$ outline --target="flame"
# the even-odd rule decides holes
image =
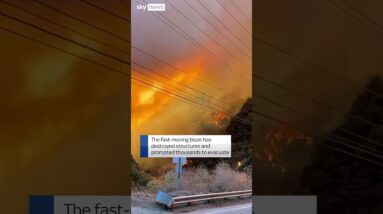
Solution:
[[[223,122],[228,119],[230,118],[223,112],[219,112],[215,114],[212,119],[207,122],[209,124],[215,126],[219,128],[223,128]]]
[[[312,143],[312,136],[305,133],[301,131],[295,130],[289,127],[284,126],[280,128],[271,130],[270,132],[266,133],[265,138],[268,142],[268,147],[265,148],[264,153],[266,157],[266,161],[270,163],[272,167],[279,167],[282,172],[286,172],[287,168],[283,164],[281,158],[284,152],[289,146],[300,143]]]
[[[192,163],[192,160],[191,159],[187,159],[186,161],[187,162],[182,165],[183,167],[188,165]]]

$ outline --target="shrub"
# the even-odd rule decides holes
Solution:
[[[252,181],[251,166],[242,171],[236,171],[235,169],[231,168],[229,164],[222,162],[218,164],[214,170],[209,170],[205,167],[189,168],[185,169],[181,175],[180,184],[180,188],[181,194],[185,195],[220,192],[244,190],[251,189]],[[176,174],[174,170],[170,170],[160,177],[156,179],[152,179],[143,189],[148,192],[155,193],[160,190],[168,192],[175,192],[176,188]]]

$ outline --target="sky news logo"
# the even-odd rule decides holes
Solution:
[[[165,11],[165,4],[151,4],[143,5],[145,4],[140,4],[136,6],[137,10],[150,11]]]

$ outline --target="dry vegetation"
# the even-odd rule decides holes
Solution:
[[[233,169],[227,164],[222,162],[218,164],[214,170],[209,170],[203,167],[191,168],[185,169],[182,174],[180,186],[182,194],[195,194],[204,193],[221,192],[251,189],[252,181],[251,169],[250,167],[243,171],[237,171]],[[162,176],[149,182],[145,187],[137,188],[137,190],[153,193],[157,192],[159,190],[170,192],[175,191],[176,176],[174,170],[170,170]]]

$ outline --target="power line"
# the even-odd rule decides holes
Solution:
[[[313,67],[318,71],[320,71],[328,74],[333,76],[334,74],[325,70],[321,67],[303,58],[277,46],[276,45],[264,40],[259,38],[255,36],[253,36],[254,39],[259,42],[270,47],[279,51],[287,55]],[[277,87],[290,92],[304,98],[314,102],[320,105],[332,110],[332,111],[341,112],[333,107],[323,103],[320,101],[316,99],[303,94],[296,91],[288,88],[280,84],[278,84],[268,79],[258,75],[254,74],[253,75],[254,77],[260,79],[269,83]],[[348,113],[347,116],[352,118],[374,126],[376,126],[380,128],[383,128],[381,125],[372,122],[353,115]],[[371,94],[381,97],[383,96],[382,94],[367,87],[366,91]],[[339,79],[344,79],[336,75],[334,76]]]
[[[225,117],[232,117],[233,115],[228,114],[228,113],[210,106],[208,106],[195,100],[195,99],[178,94],[170,89],[165,89],[159,86],[158,86],[145,82],[142,80],[135,78],[134,80],[138,81],[145,84],[150,86],[152,87],[146,87],[147,89],[156,91],[160,90],[166,94],[169,94],[178,98],[178,99],[185,100],[190,104],[196,105],[203,108],[203,109],[216,113],[221,113],[225,115]],[[247,118],[243,118],[236,116],[237,117],[233,117],[243,124],[246,125],[251,125],[251,121],[248,121]],[[133,69],[133,71],[139,72]],[[221,106],[218,107],[222,108]]]
[[[269,47],[287,55],[312,67],[317,71],[321,72],[338,79],[349,83],[354,84],[355,82],[349,79],[347,79],[332,72],[327,70],[324,68],[306,59],[278,46],[272,43],[253,35],[253,39]],[[342,10],[352,17],[361,22],[364,23],[363,20],[359,19],[349,12],[342,7],[337,4],[333,1],[332,0],[328,0],[331,4]],[[369,88],[366,88],[367,92],[376,96],[380,98],[383,98],[383,94]],[[379,24],[375,22],[370,18],[359,11],[356,10],[356,8],[351,8],[354,10],[358,13],[365,17],[367,19],[376,24]],[[376,32],[376,33],[380,34],[382,33],[373,28],[370,28]],[[352,6],[345,1],[343,0],[341,1],[343,2],[351,7]],[[379,25],[377,25],[382,27],[383,27],[383,26]]]
[[[195,94],[188,93],[192,95],[192,97],[187,97],[188,99],[188,101],[194,101],[194,102],[204,106],[205,107],[209,107],[209,106],[205,104],[205,102],[209,102],[210,105],[217,107],[222,110],[213,109],[217,113],[223,113],[228,117],[230,117],[230,114],[227,113],[225,107],[222,106],[217,104],[210,101],[205,100],[200,97],[193,95]],[[159,80],[143,73],[136,71],[141,75],[148,76],[158,82],[176,89],[184,93],[187,93],[187,92],[181,89]],[[134,62],[131,63],[134,65],[136,65],[146,70],[153,71],[153,70],[144,66],[137,64]],[[167,88],[168,92],[172,90]],[[242,118],[238,118],[238,119],[243,120]],[[202,100],[200,101],[196,101],[196,99],[198,100]],[[201,101],[204,102],[204,103],[200,103]],[[251,122],[245,121],[249,123]],[[158,88],[158,86],[155,87]],[[175,93],[174,91],[173,93]]]
[[[365,14],[359,10],[351,4],[348,2],[344,0],[341,0],[344,4],[351,8],[352,10],[356,12],[363,17],[369,21],[377,26],[381,29],[383,29],[383,25],[382,25],[376,21],[374,20],[370,17]]]
[[[65,29],[69,31],[80,35],[88,39],[100,44],[104,46],[118,51],[126,54],[130,56],[130,53],[126,51],[125,50],[114,46],[97,39],[94,38],[74,29],[59,23],[53,21],[45,17],[27,10],[16,5],[12,3],[8,2],[4,0],[0,0],[2,2],[7,5],[15,8],[26,13],[38,18],[55,25]]]
[[[320,132],[317,132],[299,127],[298,129],[299,129],[308,133],[312,133],[313,135],[318,136],[325,139],[335,142],[351,149],[357,150],[361,152],[363,152],[367,154],[373,155],[375,156],[383,159],[383,156],[378,155],[374,153],[355,147],[351,145],[345,144],[343,141],[329,137],[327,135]],[[277,119],[273,117],[258,111],[254,111],[254,113],[263,117],[280,123],[292,127],[297,128],[297,127],[289,123],[279,119]],[[383,166],[383,163],[379,161],[377,161],[367,158],[357,155],[353,154],[353,156],[376,164],[380,166]],[[342,151],[346,152],[350,154],[352,154],[348,152],[343,150]]]
[[[10,18],[16,21],[18,21],[29,26],[37,29],[51,35],[55,36],[64,40],[68,41],[85,48],[89,49],[107,57],[123,62],[129,65],[130,65],[130,62],[124,61],[123,61],[120,59],[105,53],[90,47],[89,47],[77,42],[62,36],[52,33],[51,32],[44,29],[38,27],[32,24],[25,22],[24,21],[14,17],[10,16],[9,16],[1,11],[0,10],[0,15],[7,16],[5,17]],[[217,111],[216,109],[215,111]]]
[[[348,79],[346,79],[319,66],[299,56],[292,53],[291,52],[277,46],[276,45],[255,36],[253,36],[254,40],[255,40],[263,44],[279,51],[285,54],[314,68],[315,68],[315,70],[320,72],[336,78],[340,80],[345,81],[352,84],[356,83]],[[381,98],[383,98],[383,94],[382,94],[371,89],[367,88],[366,90],[370,93],[375,95]]]
[[[247,29],[234,15],[228,10],[223,6],[224,5],[220,3],[219,0],[216,0],[216,1],[231,17],[245,30],[251,37],[252,33],[251,32],[247,30]]]
[[[230,55],[243,65],[245,68],[250,69],[247,65],[234,54],[229,51],[215,40],[207,33],[196,24],[188,17],[183,13],[169,1],[167,1],[170,6],[179,14],[187,20],[197,29],[201,32],[214,43],[227,53]]]
[[[26,13],[34,16],[44,20],[55,25],[59,26],[72,32],[76,33],[85,37],[91,40],[93,40],[101,44],[109,45],[108,46],[108,47],[116,49],[127,54],[129,53],[121,49],[115,48],[114,46],[110,45],[98,40],[96,40],[82,33],[64,25],[51,21],[51,20],[39,15],[24,9],[17,6],[12,3],[9,3],[3,0],[0,0],[2,2],[8,5],[16,8]],[[199,92],[201,93],[206,96],[212,97],[203,92]],[[186,87],[188,87],[187,85]],[[190,86],[189,88],[191,88]]]
[[[39,4],[62,15],[69,17],[74,20],[81,23],[92,27],[93,28],[97,29],[99,31],[114,37],[119,39],[130,44],[130,41],[126,38],[119,35],[111,32],[94,24],[90,23],[92,22],[84,21],[83,19],[79,19],[79,18],[72,15],[71,14],[64,11],[56,8],[40,0],[32,0],[35,2],[38,4]]]
[[[246,14],[235,2],[235,0],[231,0],[232,4],[237,8],[248,21],[252,23],[252,18],[249,18]]]
[[[205,93],[198,90],[182,84],[167,77],[155,71],[154,70],[138,64],[134,62],[131,63],[144,69],[145,70],[150,71],[158,75],[167,80],[172,80],[170,81],[174,82],[182,87],[186,87],[191,89],[199,93],[205,97],[210,97],[210,99],[215,100],[215,98]],[[210,104],[220,108],[221,109],[225,109],[225,108],[219,105],[208,100],[204,99],[199,96],[195,95],[192,93],[185,91],[174,86],[168,83],[166,83],[148,75],[144,73],[140,72],[137,72],[141,75],[147,76],[157,81],[157,82],[161,82],[161,83],[177,89],[181,91],[182,92],[187,93],[200,100],[203,102],[209,102]]]
[[[82,47],[93,51],[99,54],[115,60],[122,63],[130,65],[130,62],[116,57],[104,52],[100,51],[96,49],[83,44],[76,41],[72,39],[65,37],[53,32],[46,29],[25,21],[16,17],[15,17],[3,12],[4,11],[0,11],[0,15],[4,16],[8,18],[21,23],[28,26],[43,32],[52,36],[57,37],[68,42],[70,42],[77,45]]]
[[[72,52],[70,52],[62,48],[57,47],[50,44],[26,35],[7,28],[2,26],[0,26],[0,28],[1,30],[9,32],[24,38],[35,42],[40,44],[62,52],[66,54],[74,56],[79,58],[85,61],[92,63],[101,67],[112,71],[119,74],[120,74],[131,77],[130,76],[130,74],[119,70],[109,66],[103,64],[96,61],[82,56]]]
[[[174,93],[169,92],[158,89],[153,89],[151,85],[146,83],[144,84],[138,81],[135,82],[135,79],[133,79],[132,84],[140,85],[141,86],[149,90],[156,91],[157,91],[168,96],[170,96],[176,98],[176,99],[181,101],[192,105],[196,105],[196,104],[186,100],[184,100],[178,97],[174,96]],[[209,111],[214,111],[203,106],[200,106],[198,105],[199,108]]]
[[[130,65],[130,62],[113,56],[109,54],[103,52],[88,46],[80,43],[76,41],[65,37],[55,33],[47,30],[38,26],[25,21],[15,17],[2,12],[1,10],[0,13],[0,14],[15,21],[21,22],[22,23],[28,26],[32,27],[50,35],[53,36],[57,37],[64,40],[75,44],[84,48],[86,48],[93,51],[97,53],[108,57],[120,62],[122,62]],[[206,95],[205,93],[202,94]]]
[[[182,100],[186,100],[189,104],[193,104],[205,109],[206,110],[216,113],[221,113],[225,114],[226,117],[232,117],[229,115],[227,115],[227,113],[221,111],[205,105],[198,102],[188,97],[183,96],[173,92],[170,90],[164,89],[160,87],[146,82],[136,78],[132,78],[132,79],[140,82],[147,85],[152,86],[148,89],[153,90],[159,90],[166,93],[176,97]],[[245,119],[237,117],[238,120],[242,123],[246,125],[248,125],[252,123],[250,122]]]
[[[132,49],[133,48],[158,61],[171,67],[176,70],[184,73],[188,75],[191,75],[185,71],[159,58],[132,45]],[[157,18],[165,24],[171,29],[198,48],[201,49],[198,45],[196,46],[195,42],[194,42],[188,38],[176,29],[169,25],[169,23],[164,20],[160,17],[156,15],[155,14],[156,18]],[[224,91],[225,89],[221,87],[213,85],[212,83],[206,81],[201,79],[197,76],[196,75],[192,75],[194,77],[199,81],[211,87],[221,91]],[[127,4],[125,1],[121,0],[120,0],[122,3]],[[239,99],[243,99],[235,95],[233,96],[238,98]],[[139,3],[137,0],[135,1],[138,3]]]
[[[205,94],[207,93],[201,92],[199,92],[207,96],[208,96],[210,95]],[[153,69],[152,71],[154,72]],[[191,88],[190,86],[189,88]],[[173,67],[174,67],[174,66],[173,65]],[[158,73],[157,72],[157,74],[158,74]],[[187,87],[188,87],[188,86],[187,85]],[[211,97],[212,96],[210,96],[210,97]]]
[[[81,1],[88,5],[104,12],[110,15],[114,16],[127,22],[130,24],[131,23],[130,19],[123,16],[117,14],[113,12],[102,7],[95,4],[90,1],[86,0],[79,0]]]
[[[187,1],[184,2],[196,13],[201,17],[203,18],[205,22],[209,24],[209,26],[210,26],[220,33],[221,33],[221,37],[222,36],[228,41],[232,44],[232,46],[237,48],[239,50],[244,54],[249,57],[251,57],[251,55],[250,55],[244,51],[232,41],[227,37],[225,33],[224,33],[220,30],[215,25],[210,23],[209,20],[200,13],[199,10],[196,9]]]
[[[53,32],[41,27],[16,17],[3,12],[4,11],[0,11],[0,15],[1,15],[5,17],[14,21],[16,21],[28,26],[50,35],[54,37],[56,37],[68,42],[72,43],[87,49],[99,54],[110,58],[116,61],[126,64],[130,65],[130,62],[126,60],[119,58],[91,47],[87,45],[81,43],[69,38],[63,36],[57,33]]]
[[[130,73],[127,73],[114,68],[103,64],[98,62],[98,61],[90,59],[66,50],[62,48],[59,48],[50,44],[26,35],[7,28],[0,26],[0,29],[17,35],[24,38],[35,42],[48,47],[79,58],[83,60],[99,66],[105,69],[110,70],[116,73],[131,77],[133,80],[138,81],[142,83],[150,85],[153,87],[163,91],[171,93],[171,91],[162,89],[157,86],[144,82],[144,81],[131,76]],[[175,96],[196,104],[200,106],[204,106],[199,103],[187,98],[180,96],[182,95],[175,94]],[[222,113],[222,112],[205,106],[205,108],[209,109],[214,112],[218,113],[218,112]],[[242,122],[246,124],[248,124],[248,122],[243,120]]]
[[[292,89],[261,76],[256,74],[253,74],[254,77],[258,79],[262,80],[278,88],[282,89],[302,98],[304,98],[321,106],[325,107],[330,110],[334,112],[339,112],[345,114],[346,114],[346,116],[362,122],[381,129],[383,128],[382,126],[378,124],[365,119],[361,118],[350,113],[345,112],[337,109],[332,106],[325,103],[317,99]]]
[[[266,101],[267,102],[286,110],[288,110],[306,118],[308,118],[317,122],[319,122],[321,121],[317,118],[316,118],[309,114],[304,113],[293,108],[276,101],[265,96],[254,93],[253,96],[261,99]],[[345,128],[340,127],[338,130],[358,138],[362,139],[375,145],[382,146],[383,146],[383,144],[366,137],[356,134],[349,130]],[[360,146],[364,146],[366,145],[362,145]],[[366,147],[370,148],[367,146],[366,146]]]
[[[337,8],[341,10],[348,15],[357,21],[364,25],[368,28],[376,33],[380,36],[382,37],[383,36],[382,32],[374,28],[375,27],[371,25],[364,20],[356,16],[346,9],[334,1],[330,0],[328,0],[328,2]],[[382,26],[378,23],[363,13],[355,7],[350,4],[347,2],[342,0],[343,4],[344,4],[349,8],[355,13],[361,16],[368,21],[369,21],[380,28],[381,28],[382,31],[383,26]]]
[[[216,113],[221,113],[225,115],[227,117],[232,117],[232,115],[227,113],[223,111],[207,105],[198,101],[197,101],[193,98],[178,94],[170,89],[165,89],[159,86],[151,84],[142,80],[135,78],[132,77],[132,79],[140,82],[146,85],[152,86],[149,88],[148,89],[156,91],[160,90],[164,92],[166,93],[164,94],[169,94],[178,98],[182,100],[185,100],[190,104],[196,105],[205,109],[206,110]],[[245,118],[238,117],[234,117],[243,124],[248,125],[252,124],[251,123],[251,121],[249,121]],[[221,108],[223,107],[219,106],[217,106]]]
[[[177,89],[185,93],[189,94],[198,99],[202,101],[212,105],[220,108],[221,109],[225,110],[226,108],[216,103],[211,101],[212,100],[217,100],[215,101],[222,100],[217,98],[216,98],[204,92],[181,83],[170,78],[152,69],[142,65],[132,62],[132,64],[137,66],[145,70],[152,72],[161,77],[172,82],[173,82],[182,87],[188,88],[204,96],[204,98],[187,91],[185,91],[170,84],[159,80],[149,75],[139,72],[142,75],[147,76],[152,79],[156,81],[160,82],[164,84]],[[207,99],[203,99],[205,98],[209,98],[209,100]]]
[[[138,81],[145,84],[151,85],[151,86],[160,90],[165,90],[155,85],[148,83],[133,76],[132,77],[130,73],[126,73],[122,71],[109,66],[103,64],[96,61],[68,51],[62,48],[59,48],[50,44],[18,32],[0,26],[2,30],[9,32],[38,43],[56,50],[58,50],[69,55],[75,56],[86,61],[94,64],[111,71],[131,77],[132,80]],[[98,50],[87,46],[78,42],[56,34],[49,31],[43,28],[41,28],[30,23],[15,17],[9,15],[1,11],[0,10],[0,14],[8,18],[26,25],[48,34],[52,36],[57,37],[66,41],[90,50],[91,50],[104,56],[119,61],[122,60],[108,54]],[[196,102],[196,101],[180,95],[175,93],[174,95],[188,101],[204,107],[208,108],[212,111],[222,113],[222,112],[212,108],[200,103]],[[249,124],[249,122],[241,119],[242,118],[237,118],[244,123]],[[120,61],[129,65],[130,65],[130,62]],[[172,91],[166,90],[167,93]]]
[[[380,162],[358,155],[357,155],[354,153],[349,152],[339,148],[335,146],[328,145],[319,141],[315,141],[314,143],[324,147],[328,149],[336,151],[353,157],[358,159],[362,160],[379,165],[379,166],[383,166],[383,164]],[[272,128],[274,129],[278,129],[277,127],[263,122],[257,120],[253,120],[254,124],[257,125],[261,125],[264,127]],[[294,128],[296,128],[302,131],[301,129],[290,125],[287,125],[288,126]],[[281,122],[280,121],[279,123],[285,124]],[[273,120],[275,122],[279,122],[277,121]],[[270,120],[272,120],[271,118]],[[315,136],[317,136],[316,134]]]
[[[6,4],[14,7],[18,9],[22,10],[22,11],[35,16],[51,23],[62,27],[66,29],[71,29],[63,25],[59,24],[56,23],[46,18],[35,14],[31,12],[18,7],[15,5],[11,3],[6,2],[2,0],[0,0],[2,2]],[[135,64],[142,67],[147,70],[149,70],[163,77],[165,77],[164,76],[155,71],[144,67],[138,64]],[[197,91],[200,93],[204,95],[205,96],[207,96],[212,97],[203,92]],[[186,85],[182,85],[189,88],[195,90],[195,89],[190,87]],[[63,37],[59,37],[62,39],[63,39]],[[43,31],[46,33],[48,32]],[[75,44],[79,45],[78,43]],[[93,51],[95,50],[93,49],[92,49]],[[178,81],[177,83],[179,84]],[[25,24],[24,22],[23,24]],[[39,30],[41,30],[40,28]],[[76,33],[78,33],[77,31]],[[82,35],[81,33],[80,35]],[[73,42],[72,40],[71,42]],[[88,46],[87,48],[89,48]]]
[[[222,26],[224,26],[227,31],[238,40],[242,43],[243,46],[247,48],[247,49],[251,51],[251,47],[250,49],[237,35],[233,33],[233,31],[224,24],[216,15],[209,10],[209,8],[207,8],[204,4],[199,1],[201,0],[197,0],[198,3],[215,18]]]
[[[176,84],[181,86],[184,87],[188,88],[204,96],[206,96],[212,98],[213,98],[213,96],[206,94],[206,93],[199,90],[191,87],[187,85],[181,84],[181,83],[166,76],[158,72],[143,65],[137,64],[139,63],[132,62],[132,64],[136,65],[144,69],[145,70],[150,71],[166,79],[171,81],[172,82],[176,83]]]
[[[196,99],[201,100],[201,102],[209,102],[201,97],[189,92],[183,90],[178,87],[175,86],[165,82],[157,79],[153,77],[150,75],[146,74],[143,72],[141,72],[137,71],[139,70],[131,69],[136,71],[136,73],[133,73],[133,76],[137,76],[138,75],[148,77],[146,78],[152,80],[156,83],[161,83],[159,84],[164,85],[173,88],[182,93],[188,94],[192,96],[192,97]]]
[[[349,79],[347,79],[324,68],[304,58],[293,53],[274,44],[258,37],[254,35],[253,34],[253,39],[269,47],[287,55],[312,67],[317,71],[321,72],[338,79],[349,83],[354,84],[355,82]],[[364,23],[362,20],[356,17],[352,14],[331,0],[328,0],[331,4],[344,11],[349,15],[354,18],[363,23]],[[383,94],[374,90],[367,88],[367,92],[372,94],[381,98],[383,98]],[[351,8],[363,16],[367,19],[375,23],[375,24],[379,24],[375,22],[370,18],[359,11],[356,10],[356,8]],[[350,6],[352,6],[345,1],[343,0],[341,1]],[[373,29],[377,33],[381,34],[381,32],[379,32]]]
[[[187,100],[182,99],[182,97],[177,97],[176,94],[173,93],[168,91],[161,90],[157,88],[159,91],[159,92],[168,96],[174,97],[174,98],[179,100],[182,102],[197,106],[198,107],[203,109],[209,111],[217,113],[223,113],[219,111],[216,111],[213,109],[206,108],[206,107],[197,103],[191,102]],[[155,89],[152,88],[154,87],[149,87],[147,83],[143,84],[139,83],[133,81],[132,83],[138,85],[139,85],[149,90],[153,90],[158,91]],[[235,118],[237,122],[238,122],[244,125],[251,126],[251,124],[250,122],[240,118]]]
[[[154,13],[150,13],[164,23],[171,29],[180,35],[188,41],[193,45],[198,48],[202,50],[213,59],[220,63],[225,65],[228,67],[232,68],[233,67],[229,64],[228,64],[218,57],[208,49],[202,46],[202,45],[189,35],[182,29],[173,22],[166,17],[161,14],[158,14],[163,18],[161,18]],[[240,72],[235,72],[237,73],[242,77],[246,79],[248,79]],[[172,26],[167,23],[170,23],[174,26]],[[137,0],[135,1],[138,3],[139,3]]]
[[[169,27],[171,29],[177,33],[192,44],[194,46],[201,50],[210,57],[216,61],[226,66],[225,69],[229,71],[228,67],[232,68],[232,66],[228,64],[224,61],[218,57],[208,49],[203,46],[192,37],[186,33],[183,29],[178,26],[172,21],[170,20],[165,16],[160,13],[158,14],[163,18],[161,18],[155,13],[149,13],[154,16]],[[236,71],[235,73],[239,74],[243,79],[250,80],[240,72]],[[138,0],[135,1],[139,4]],[[148,3],[144,0],[142,0],[146,3]]]
[[[148,57],[158,61],[165,65],[169,66],[170,67],[177,71],[181,72],[192,77],[210,87],[215,89],[219,91],[226,91],[226,89],[215,85],[200,78],[196,75],[191,74],[184,70],[177,67],[170,63],[165,61],[154,55],[137,47],[132,44],[132,48],[142,53]],[[240,100],[244,100],[236,95],[232,95],[235,97],[239,99]]]
[[[156,90],[160,90],[173,95],[179,98],[187,101],[191,103],[193,103],[199,106],[214,112],[216,113],[220,113],[221,111],[217,109],[215,109],[211,107],[206,106],[196,101],[191,98],[184,96],[178,94],[171,91],[172,90],[165,89],[160,87],[146,82],[137,78],[133,78],[132,76],[132,79],[140,82],[147,85],[151,86],[152,90],[154,89]]]
[[[267,41],[257,37],[253,35],[254,40],[255,40],[263,44],[279,51],[285,54],[314,68],[318,71],[325,73],[338,79],[350,82],[350,80],[346,80],[342,77],[338,76],[338,75],[326,70],[320,66],[317,65],[299,56],[292,53],[291,52],[279,47],[278,46]],[[279,88],[281,88],[297,95],[301,97],[303,97],[323,106],[332,110],[339,111],[331,106],[324,104],[318,100],[314,98],[307,96],[304,95],[298,92],[271,81],[265,78],[258,75],[253,74],[253,77],[260,79],[269,83]],[[355,116],[351,114],[347,114],[347,116],[369,124],[373,126],[376,126],[380,128],[383,128],[381,125],[372,122]],[[376,91],[366,87],[366,91],[371,94],[372,94],[381,98],[383,97],[382,93],[380,93]]]
[[[379,158],[383,158],[383,156],[376,153],[375,152],[377,151],[369,151],[362,149],[357,146],[354,146],[346,143],[343,141],[346,141],[355,145],[360,145],[360,144],[356,142],[351,140],[344,137],[335,136],[330,134],[326,134],[322,132],[316,132],[311,130],[313,129],[308,129],[300,128],[301,130],[305,130],[306,132],[310,132],[316,135],[322,136],[327,136],[327,138],[334,140],[336,140],[333,142],[337,142],[342,145],[349,148],[364,152],[371,155]],[[261,113],[254,111],[265,118],[266,116],[261,114]],[[287,124],[290,125],[292,125],[282,120],[278,120],[280,121],[282,121]],[[271,118],[274,119],[276,118]],[[267,116],[269,116],[268,114]],[[279,119],[275,119],[277,120]],[[379,151],[378,153],[380,153]],[[343,140],[340,140],[341,139]]]
[[[338,139],[355,145],[355,148],[363,147],[363,148],[368,150],[368,151],[373,153],[373,156],[379,155],[383,155],[383,153],[380,151],[366,145],[362,144],[358,142],[353,141],[345,137],[335,134],[331,133],[327,135],[331,137],[334,139]],[[304,113],[297,111],[296,110],[274,101],[266,100],[269,102],[281,108],[286,110],[286,109],[300,115],[301,117],[302,115],[306,118],[308,118],[312,119],[313,117],[304,114]],[[353,136],[357,136],[359,138],[364,140],[367,139],[366,141],[371,141],[371,139],[364,137],[360,135],[356,134],[353,133]],[[259,96],[254,96],[263,99],[265,99],[265,97]],[[347,129],[342,128],[338,128],[338,130],[340,129],[344,130],[343,131]],[[375,143],[378,143],[376,142],[372,141]],[[317,118],[316,121],[318,121]]]
[[[177,33],[182,37],[188,41],[194,46],[201,50],[210,57],[216,61],[221,63],[225,63],[223,61],[214,55],[211,51],[204,47],[193,38],[171,21],[161,14],[158,14],[162,17],[161,18],[154,13],[152,13],[150,14],[154,16],[158,19],[165,24],[172,30]],[[139,3],[138,0],[135,1]],[[172,24],[173,26],[169,25]]]

